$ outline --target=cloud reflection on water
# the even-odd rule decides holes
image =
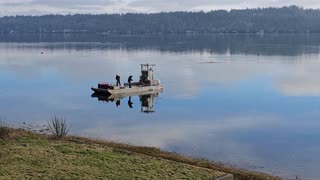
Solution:
[[[317,57],[315,57],[316,61],[313,61],[308,63],[304,63],[294,64],[287,67],[286,73],[284,73],[282,77],[279,78],[278,82],[274,83],[276,84],[276,88],[285,95],[292,96],[320,96],[319,72],[320,62]]]

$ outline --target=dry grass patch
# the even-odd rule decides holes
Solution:
[[[68,133],[70,129],[69,125],[68,125],[66,120],[64,118],[60,118],[56,116],[52,118],[48,123],[49,128],[53,136],[58,139],[62,139],[63,137],[67,136]]]
[[[211,169],[191,165],[151,156],[147,156],[120,148],[108,146],[93,142],[85,142],[73,140],[54,140],[42,135],[38,135],[29,133],[19,135],[13,139],[3,142],[0,147],[0,179],[209,179],[222,176],[224,173]]]
[[[199,159],[188,157],[175,153],[163,151],[161,149],[152,147],[135,146],[128,144],[119,143],[111,142],[100,140],[96,140],[88,138],[76,137],[69,137],[65,140],[72,142],[84,143],[93,144],[100,144],[101,146],[110,147],[123,151],[151,156],[152,157],[160,158],[172,161],[190,165],[203,168],[215,170],[228,173],[233,174],[237,180],[278,180],[282,178],[272,176],[264,173],[255,172],[227,166],[204,159]]]
[[[7,124],[3,122],[0,121],[0,139],[4,140],[9,138],[9,137],[11,130]]]

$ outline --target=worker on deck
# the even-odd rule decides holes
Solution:
[[[117,83],[116,86],[120,85],[121,86],[120,80],[120,76],[118,75],[116,75],[116,79]]]
[[[131,88],[131,83],[133,80],[132,81],[132,76],[133,75],[129,76],[128,80],[129,88]]]

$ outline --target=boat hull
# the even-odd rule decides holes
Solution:
[[[146,92],[161,91],[163,90],[163,88],[160,84],[159,86],[132,86],[131,88],[127,87],[116,89],[118,88],[113,89],[109,89],[108,92],[113,95],[119,94],[118,95],[124,94],[122,95],[130,94],[134,94]]]
[[[106,94],[98,93],[94,93],[90,96],[93,97],[98,98],[99,100],[108,102],[111,101],[115,101],[120,100],[127,97],[134,96],[140,96],[149,95],[158,96],[159,93],[163,91],[159,90],[154,90],[156,91],[148,92],[150,91],[137,92],[133,93],[117,94]]]
[[[109,89],[99,88],[93,88],[93,87],[90,89],[96,93],[101,94],[110,94],[109,91]]]
[[[164,88],[160,85],[156,86],[132,86],[131,88],[127,87],[116,87],[113,89],[95,88],[92,87],[91,89],[96,93],[111,94],[111,95],[124,96],[137,95],[149,93],[162,91],[163,89]]]

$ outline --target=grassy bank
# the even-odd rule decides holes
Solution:
[[[57,140],[45,135],[41,135],[28,132],[21,130],[12,130],[9,137],[4,140],[0,140],[0,179],[27,179],[31,178],[48,179],[132,179],[212,179],[223,176],[227,172],[235,174],[241,179],[276,179],[274,177],[258,173],[254,173],[226,167],[209,162],[205,160],[198,160],[162,151],[156,148],[140,147],[117,143],[93,140],[79,137],[67,137],[61,140]]]

